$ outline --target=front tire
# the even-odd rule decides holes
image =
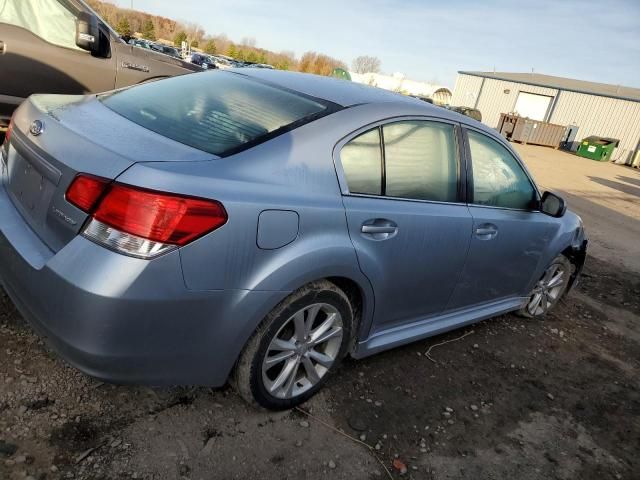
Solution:
[[[559,255],[551,263],[535,286],[527,303],[518,313],[522,316],[528,318],[542,318],[552,309],[556,306],[566,292],[572,272],[572,266],[568,259],[563,255]]]
[[[272,310],[248,342],[241,354],[235,370],[235,386],[240,395],[247,401],[269,409],[279,410],[291,408],[311,398],[325,383],[329,375],[335,371],[348,350],[353,332],[353,310],[347,297],[337,286],[325,279],[311,283],[293,293]]]

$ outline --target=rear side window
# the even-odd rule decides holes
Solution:
[[[340,157],[350,193],[378,195],[411,199],[448,202],[457,202],[458,172],[458,158],[454,126],[449,124],[427,121],[401,121],[388,124],[369,131],[353,139],[342,148]]]
[[[506,148],[487,136],[472,131],[468,131],[469,144],[472,158],[473,186],[473,203],[481,205],[518,209],[530,209],[536,196],[536,192],[530,180],[518,162]]]
[[[447,202],[454,202],[457,198],[457,156],[454,127],[448,124],[423,121],[408,121],[389,124],[383,127],[386,174],[386,196]]]
[[[349,191],[353,193],[379,195],[382,193],[382,157],[380,139],[380,130],[377,128],[356,137],[343,147],[341,154],[341,159],[344,172],[347,179]]]
[[[235,73],[216,71],[190,74],[141,85],[101,96],[104,105],[126,118],[159,134],[195,148],[220,156],[228,155],[248,147],[335,110],[337,106],[251,79]]]

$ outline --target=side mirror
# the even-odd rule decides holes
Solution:
[[[97,16],[88,12],[80,11],[76,20],[76,27],[75,42],[78,47],[84,50],[90,51],[94,54],[98,54],[100,50],[100,35]]]
[[[540,204],[540,210],[544,213],[553,217],[557,218],[561,217],[565,214],[566,210],[566,204],[563,198],[550,192],[546,191],[543,194]]]

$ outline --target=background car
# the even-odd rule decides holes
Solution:
[[[150,43],[150,49],[155,51],[178,59],[182,59],[180,52],[176,48],[169,46],[161,44],[155,43]]]
[[[542,317],[576,281],[584,261],[587,241],[581,221],[554,193],[541,193],[509,144],[492,130],[464,116],[409,97],[332,78],[251,68],[186,75],[90,97],[34,95],[17,110],[2,152],[3,187],[0,191],[0,279],[13,302],[60,354],[86,373],[112,382],[223,385],[231,375],[243,398],[269,408],[288,408],[306,400],[321,388],[346,354],[359,358],[513,310],[527,317]]]
[[[193,52],[188,57],[189,61],[194,64],[206,69],[214,69],[218,68],[213,60],[208,56],[204,54]]]
[[[151,48],[150,43],[151,45],[151,42],[141,39],[131,39],[127,42],[131,45],[142,48],[146,49],[150,49]]]

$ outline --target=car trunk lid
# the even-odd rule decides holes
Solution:
[[[88,215],[65,200],[65,191],[78,173],[85,173],[112,180],[137,162],[190,161],[206,161],[217,157],[208,153],[183,145],[130,122],[102,105],[95,97],[47,95],[31,96],[17,111],[13,120],[14,126],[7,157],[3,165],[2,182],[15,207],[33,230],[51,250],[57,251],[78,234]]]

